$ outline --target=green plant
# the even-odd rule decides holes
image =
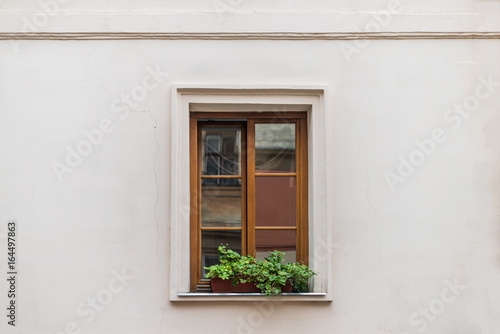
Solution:
[[[213,278],[218,277],[222,279],[230,279],[233,285],[237,285],[239,282],[244,283],[249,281],[249,277],[251,277],[256,265],[256,260],[251,256],[242,256],[236,252],[223,246],[219,246],[218,250],[220,258],[220,264],[204,268],[209,270],[206,276],[208,278]]]
[[[219,246],[220,264],[204,268],[210,271],[207,274],[207,278],[213,278],[218,277],[224,279],[230,279],[232,284],[237,286],[238,282],[242,283],[249,282],[255,283],[258,288],[268,296],[280,294],[288,280],[294,289],[299,292],[303,292],[307,291],[307,280],[316,274],[308,266],[298,263],[282,263],[284,253],[278,251],[274,251],[262,261],[257,261],[251,256],[242,256],[224,246]]]
[[[308,287],[307,285],[308,279],[317,274],[311,270],[308,266],[300,263],[287,263],[287,270],[290,274],[290,278],[293,288],[299,292],[307,292]]]

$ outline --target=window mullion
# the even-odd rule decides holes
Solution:
[[[247,130],[246,153],[247,183],[246,181],[247,191],[247,219],[246,223],[247,227],[246,231],[247,237],[247,254],[255,256],[255,119],[247,119]]]
[[[248,251],[248,245],[247,238],[248,234],[247,229],[248,224],[247,209],[247,197],[248,199],[247,190],[247,181],[248,179],[246,174],[247,168],[247,153],[245,149],[248,141],[247,138],[247,126],[242,124],[241,131],[241,176],[242,180],[241,184],[242,188],[242,206],[241,204],[242,212],[241,216],[242,222],[241,226],[242,232],[241,238],[242,242],[242,255],[246,255]]]

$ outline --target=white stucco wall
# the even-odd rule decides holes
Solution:
[[[18,285],[16,328],[8,325],[3,311],[0,333],[276,333],[395,334],[495,334],[500,332],[500,242],[499,209],[500,203],[500,39],[450,39],[380,40],[360,44],[345,40],[48,40],[0,41],[0,260],[3,277],[7,276],[7,221],[17,220]],[[170,215],[170,148],[169,117],[172,85],[319,85],[327,87],[328,139],[333,149],[329,152],[332,186],[327,200],[334,214],[327,219],[332,228],[332,289],[334,300],[330,303],[299,302],[276,304],[169,301]],[[38,31],[69,32],[95,31],[206,32],[362,32],[375,11],[387,8],[386,1],[328,1],[273,3],[243,1],[218,14],[212,1],[152,1],[148,2],[88,1],[84,4],[69,2]],[[397,32],[500,32],[500,1],[449,1],[401,1],[401,10],[383,30]],[[37,1],[4,1],[0,8],[0,33],[22,32],[25,22],[41,11]],[[91,152],[58,179],[53,167],[55,161],[66,165],[68,150],[77,150],[87,131],[107,130],[90,148]],[[115,106],[134,92],[129,114]],[[0,280],[2,310],[7,307],[7,280]],[[472,111],[464,117],[448,111],[463,103]],[[428,154],[420,162],[417,142],[427,143]],[[415,161],[418,167],[402,167],[401,159]],[[96,301],[95,311],[87,304],[97,297],[105,303]],[[388,172],[392,172],[393,187],[387,182]],[[434,133],[439,143],[428,144]]]

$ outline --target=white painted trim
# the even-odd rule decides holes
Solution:
[[[0,12],[0,31],[4,33],[20,33],[32,39],[23,33],[39,33],[51,38],[61,39],[60,35],[52,37],[51,33],[62,34],[65,38],[108,39],[292,39],[344,39],[353,33],[358,38],[368,32],[380,32],[389,36],[393,35],[413,39],[415,34],[421,38],[442,38],[443,35],[455,38],[469,38],[469,34],[483,38],[490,38],[490,32],[497,35],[500,31],[499,6],[470,5],[463,9],[464,5],[450,6],[448,10],[431,10],[415,11],[410,8],[391,11],[390,17],[380,19],[380,8],[365,8],[361,12],[354,9],[342,10],[332,3],[323,8],[292,8],[284,3],[275,10],[267,10],[261,6],[246,4],[227,11],[214,8],[208,2],[205,10],[197,10],[186,4],[194,10],[176,10],[170,6],[148,10],[138,10],[129,8],[125,2],[113,10],[105,6],[84,10],[85,5],[71,4],[50,12],[40,6],[32,6],[28,9],[9,10],[3,8]],[[95,34],[90,37],[80,35]],[[10,9],[14,9],[18,6],[12,5]]]
[[[277,301],[282,302],[290,301],[299,302],[307,302],[314,301],[331,302],[326,293],[283,293],[278,296],[269,296],[259,293],[187,293],[179,293],[179,300],[174,301],[222,301],[226,302],[249,301],[253,301],[268,302],[272,303]]]
[[[0,40],[404,40],[427,39],[500,39],[500,31],[487,31],[483,32],[211,32],[207,33],[203,32],[0,32]]]
[[[308,112],[309,160],[309,210],[310,266],[319,274],[313,281],[311,292],[319,295],[309,295],[310,300],[331,301],[333,297],[331,264],[332,260],[331,225],[327,218],[332,216],[327,203],[330,179],[325,170],[332,170],[328,162],[328,151],[332,151],[331,142],[327,141],[325,99],[327,90],[326,86],[297,86],[287,85],[270,87],[266,86],[240,86],[236,85],[218,86],[209,85],[205,86],[176,85],[172,86],[172,109],[170,115],[171,174],[170,207],[171,239],[170,262],[170,301],[198,300],[200,298],[207,298],[211,300],[225,300],[232,297],[220,298],[201,295],[196,298],[186,298],[189,287],[189,212],[190,208],[189,179],[189,119],[190,105],[194,103],[208,111],[233,111],[232,106],[239,104],[239,111],[254,111],[256,107],[268,106],[269,111],[294,109],[299,106]],[[243,300],[260,300],[258,296],[249,296]],[[299,300],[305,300],[303,296],[298,296]]]

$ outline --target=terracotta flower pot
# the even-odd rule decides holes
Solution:
[[[238,283],[235,287],[231,283],[232,280],[224,280],[220,278],[211,278],[212,291],[215,293],[260,293],[260,289],[257,288],[254,283]]]
[[[220,278],[212,278],[211,280],[212,292],[215,293],[261,293],[260,289],[256,287],[255,283],[238,283],[235,287],[231,283],[232,280],[224,280]],[[282,293],[292,293],[292,284],[288,280],[284,287],[282,287]]]
[[[291,282],[288,280],[285,285],[281,290],[283,290],[280,292],[285,293],[291,293],[292,291],[292,287],[293,289]]]

